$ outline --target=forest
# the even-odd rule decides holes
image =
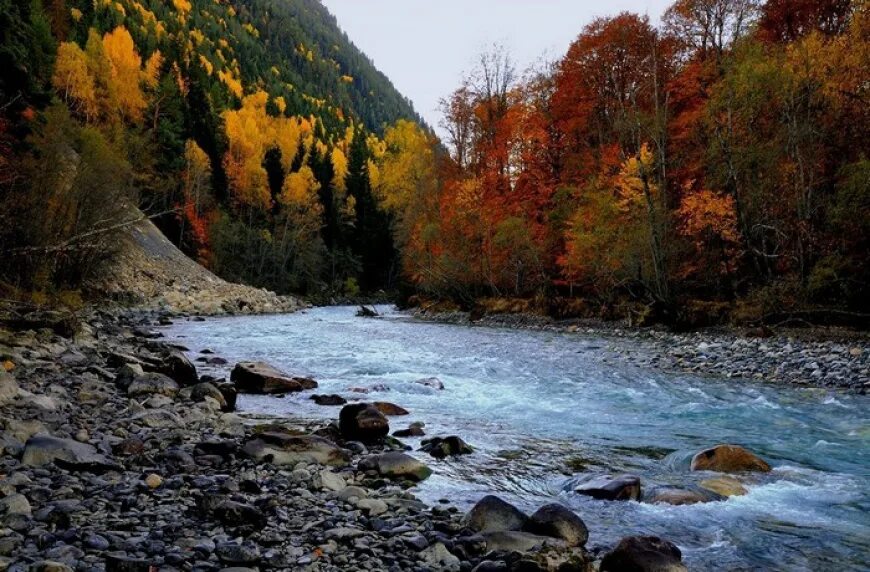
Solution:
[[[0,250],[7,253],[3,289],[45,295],[78,288],[87,273],[112,254],[106,231],[131,217],[130,204],[143,210],[184,251],[224,278],[313,297],[381,292],[472,307],[481,300],[508,299],[555,316],[630,317],[637,325],[658,321],[698,326],[726,322],[865,322],[870,306],[870,190],[868,77],[870,18],[865,0],[677,0],[657,24],[640,14],[622,13],[585,25],[563,58],[530,70],[518,70],[506,49],[493,47],[442,102],[444,140],[440,141],[315,0],[259,1],[0,0],[0,148]]]

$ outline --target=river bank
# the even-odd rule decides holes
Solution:
[[[586,551],[586,523],[553,509],[528,521],[538,524],[525,533],[526,516],[501,504],[478,509],[473,523],[447,500],[430,507],[419,501],[408,489],[430,469],[400,452],[406,447],[394,439],[361,442],[322,422],[300,432],[299,420],[234,413],[235,386],[197,371],[226,363],[220,356],[203,352],[193,363],[178,345],[162,341],[153,327],[172,322],[173,314],[90,312],[72,329],[32,322],[33,329],[0,330],[0,404],[2,459],[0,463],[0,570],[19,572],[198,570],[445,570],[586,570],[612,546]],[[666,541],[637,540],[614,553],[624,559],[653,544],[653,553],[674,570],[683,570],[677,548]],[[502,521],[505,509],[521,523]]]
[[[559,321],[532,314],[493,314],[473,321],[468,312],[430,313],[416,310],[412,315],[422,321],[482,327],[506,328],[572,334],[581,339],[604,339],[612,342],[606,349],[627,363],[638,367],[711,376],[834,389],[864,394],[870,391],[870,338],[867,334],[843,330],[792,330],[748,332],[724,328],[677,333],[661,328],[624,327],[621,323],[592,320],[571,320]]]

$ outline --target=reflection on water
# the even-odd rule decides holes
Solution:
[[[264,359],[290,372],[315,376],[322,392],[361,398],[349,388],[377,388],[370,398],[395,402],[410,410],[413,415],[391,419],[394,429],[422,420],[429,435],[457,434],[476,448],[474,454],[453,460],[424,459],[436,472],[417,492],[430,503],[445,498],[465,509],[484,494],[496,493],[528,510],[554,500],[573,507],[590,526],[590,544],[608,544],[629,533],[659,534],[679,544],[689,565],[701,569],[741,569],[836,570],[863,569],[870,560],[870,442],[869,397],[659,373],[619,366],[607,353],[609,342],[565,334],[514,331],[419,323],[390,312],[385,319],[357,319],[352,308],[325,308],[287,316],[225,318],[176,324],[167,333],[197,351],[207,347],[231,361]],[[680,507],[598,501],[572,493],[572,479],[585,474],[630,472],[641,476],[644,485],[694,485],[707,476],[687,471],[690,457],[695,451],[720,442],[740,443],[767,458],[775,468],[772,473],[741,478],[750,493],[721,502]],[[314,418],[337,416],[338,409],[314,406],[305,394],[279,399],[262,396],[242,396],[241,409]],[[440,392],[417,381],[437,376],[446,388]],[[417,448],[419,438],[406,441]]]

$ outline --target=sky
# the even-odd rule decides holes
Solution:
[[[473,68],[476,57],[489,46],[499,43],[508,48],[520,72],[543,60],[554,60],[565,54],[569,46],[586,24],[596,17],[614,15],[625,10],[646,14],[656,23],[673,0],[457,0],[322,0],[354,44],[370,57],[378,68],[388,76],[400,92],[412,100],[417,111],[429,125],[438,129],[440,115],[437,110],[438,102],[459,86],[464,75]]]

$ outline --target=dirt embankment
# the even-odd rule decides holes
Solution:
[[[307,306],[304,302],[292,296],[280,296],[271,291],[228,282],[218,277],[188,257],[172,244],[150,220],[144,219],[118,233],[118,253],[113,263],[91,282],[90,288],[98,294],[105,294],[109,299],[142,308],[164,309],[169,311],[205,315],[244,313],[270,313],[291,312]]]

